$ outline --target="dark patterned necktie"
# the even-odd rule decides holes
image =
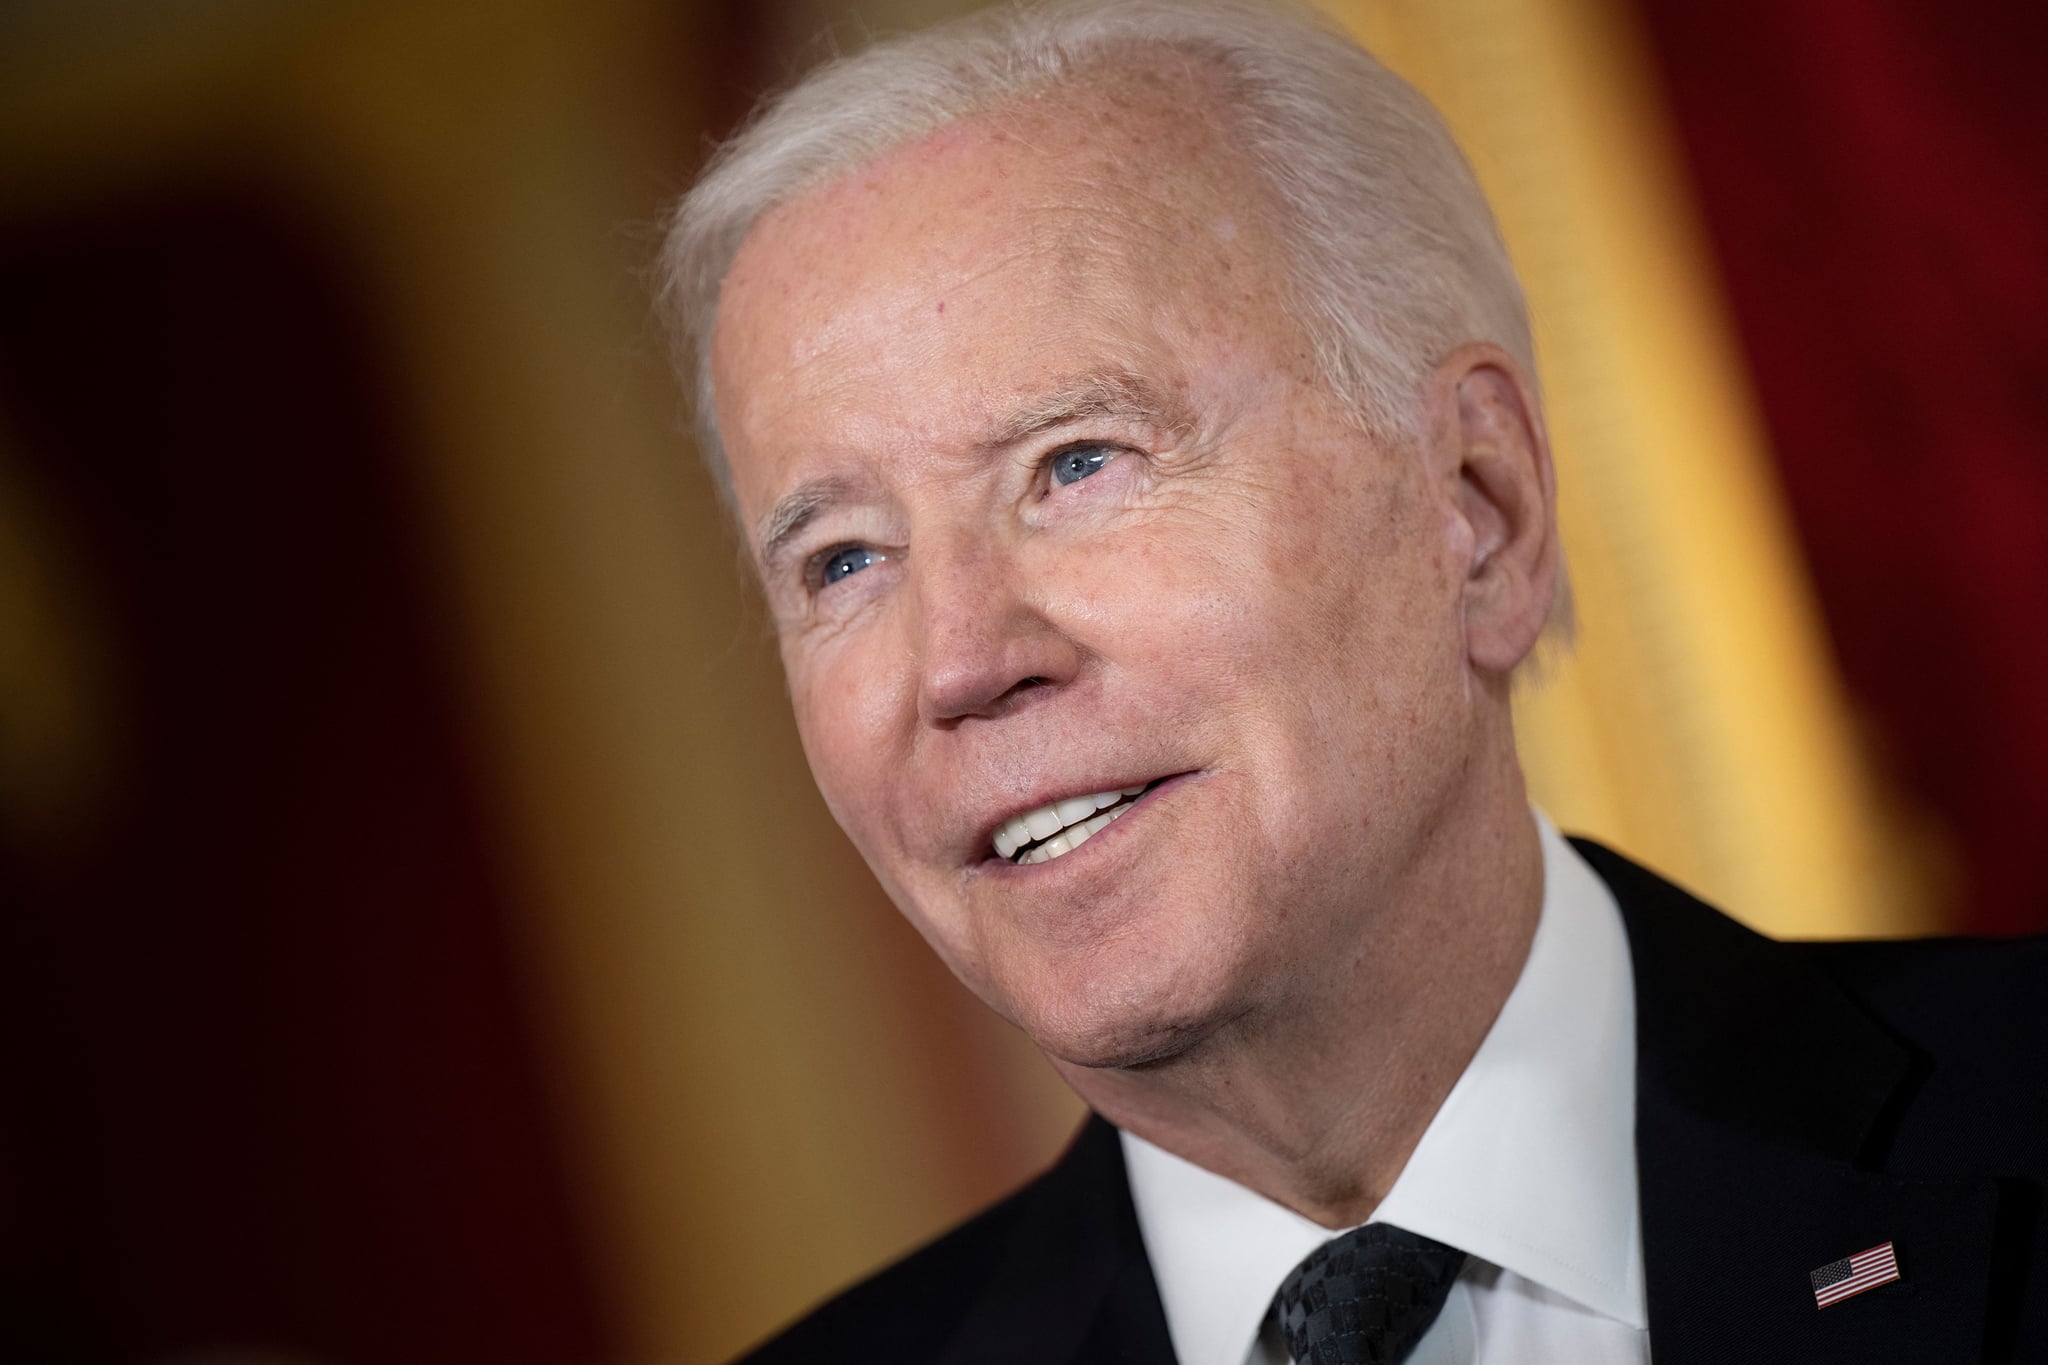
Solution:
[[[1297,1365],[1400,1365],[1438,1315],[1466,1257],[1463,1251],[1390,1225],[1370,1223],[1322,1245],[1289,1274],[1275,1297],[1274,1309],[1286,1344]]]

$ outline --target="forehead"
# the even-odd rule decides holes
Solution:
[[[718,412],[744,505],[762,437],[773,434],[816,446],[822,424],[872,421],[886,411],[897,421],[1003,399],[1005,386],[1028,383],[1034,369],[1077,364],[1076,343],[1126,351],[1091,359],[1145,369],[1139,350],[1173,342],[1175,330],[1211,336],[1271,325],[1281,316],[1278,256],[1267,192],[1239,153],[1214,76],[1198,70],[1157,66],[1115,69],[991,110],[918,139],[769,212],[748,235],[726,279],[711,356]],[[874,401],[914,369],[917,386],[893,406]],[[955,392],[934,392],[935,373]]]
[[[728,275],[729,289],[789,257],[845,256],[879,240],[914,251],[913,269],[930,263],[970,222],[988,230],[1046,213],[1128,213],[1149,219],[1198,217],[1233,208],[1240,214],[1263,211],[1264,198],[1239,151],[1220,75],[1169,52],[1127,62],[1102,61],[1054,86],[1009,100],[902,144],[763,215],[743,245]]]

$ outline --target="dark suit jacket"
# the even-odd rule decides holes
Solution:
[[[1658,1365],[1701,1362],[2048,1363],[2048,1229],[2041,1212],[2048,1181],[2048,940],[1780,944],[1757,936],[1608,849],[1574,841],[1615,893],[1626,923],[1638,996],[1637,1139],[1652,1353]],[[1115,1130],[1096,1118],[1052,1169],[1011,1198],[827,1304],[748,1358],[759,1365],[798,1361],[869,1361],[1036,1365],[1118,1361],[1170,1365],[1174,1357],[1132,1207]],[[1895,1244],[1902,1280],[1819,1310],[1808,1283],[1810,1270],[1889,1240]]]

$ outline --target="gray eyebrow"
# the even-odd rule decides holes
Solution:
[[[1105,369],[1088,372],[1064,382],[1040,398],[1033,399],[1010,414],[980,443],[985,449],[1005,448],[1062,425],[1094,417],[1117,417],[1140,420],[1182,436],[1194,425],[1183,403],[1134,370]]]
[[[822,511],[849,494],[848,482],[839,478],[823,478],[807,482],[777,501],[759,523],[757,538],[763,563],[772,565],[786,549],[789,542]]]
[[[1135,371],[1124,369],[1093,370],[1061,382],[1043,395],[1027,400],[997,423],[977,445],[985,451],[1001,450],[1060,426],[1094,417],[1113,417],[1142,421],[1178,435],[1185,435],[1195,425],[1184,404]],[[824,511],[853,493],[851,481],[835,476],[808,481],[777,501],[758,524],[756,539],[762,564],[772,567],[785,552],[790,542]]]

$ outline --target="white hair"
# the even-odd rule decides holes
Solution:
[[[1281,12],[1231,0],[1055,0],[1001,6],[831,60],[761,105],[743,129],[723,145],[669,218],[658,266],[658,304],[687,368],[695,372],[695,411],[704,457],[729,505],[732,485],[716,420],[709,354],[721,286],[746,234],[763,214],[904,144],[993,106],[1096,73],[1107,62],[1162,49],[1197,60],[1218,73],[1240,149],[1276,197],[1287,269],[1322,376],[1369,430],[1392,439],[1417,436],[1415,400],[1437,360],[1466,340],[1495,341],[1535,373],[1525,304],[1492,215],[1463,156],[1434,110],[1410,85],[1305,8]]]

